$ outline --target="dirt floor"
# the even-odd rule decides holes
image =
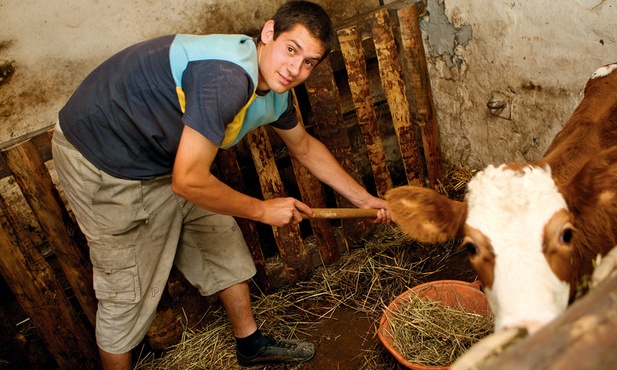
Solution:
[[[317,349],[315,357],[310,361],[301,365],[264,367],[264,369],[281,370],[287,369],[310,370],[341,370],[386,368],[391,369],[403,369],[378,341],[376,334],[378,318],[349,308],[342,304],[331,313],[297,333],[295,337],[315,343]],[[17,329],[11,333],[1,333],[0,340],[0,369],[56,369],[55,363],[35,329],[31,328],[27,318],[19,309],[7,287],[0,283],[0,293],[3,302],[0,319],[10,322]],[[200,322],[205,322],[209,319],[203,313],[210,311],[212,306],[217,304],[211,299],[205,299],[189,288],[184,287],[174,305],[181,308],[182,314],[191,326],[198,327]],[[429,276],[426,280],[434,280],[449,279],[469,281],[475,280],[475,276],[469,264],[466,253],[451,253],[441,263],[445,266]],[[379,365],[367,364],[366,353],[376,352],[380,358]],[[146,342],[136,352],[136,360],[150,350]]]
[[[310,361],[301,365],[289,366],[266,366],[261,369],[278,370],[331,370],[384,369],[405,369],[385,349],[378,339],[376,334],[379,318],[341,305],[326,317],[309,326],[309,328],[296,335],[300,339],[310,341],[316,345],[316,356]],[[426,281],[443,280],[456,280],[473,281],[477,278],[470,265],[465,252],[450,253],[447,258],[441,262],[445,267],[427,277]],[[204,300],[184,292],[181,298],[184,313],[190,321],[206,320],[202,315],[205,309]],[[378,357],[377,362],[375,359],[367,360],[367,353]],[[266,328],[268,323],[263,323]]]
[[[316,344],[317,351],[314,359],[296,368],[306,370],[355,370],[370,367],[361,356],[362,352],[373,349],[379,352],[383,356],[380,360],[389,365],[388,369],[404,369],[383,347],[376,336],[377,322],[363,314],[339,307],[331,318],[322,320],[316,327],[316,332],[311,334],[311,338],[305,338]],[[473,281],[477,278],[469,263],[465,252],[451,255],[445,262],[447,268],[432,275],[429,280],[456,280]]]
[[[348,370],[359,369],[361,364],[361,358],[359,358],[361,351],[370,349],[376,341],[374,334],[374,328],[371,320],[364,315],[345,308],[339,308],[334,314],[332,318],[324,319],[316,328],[316,332],[310,340],[317,346],[316,357],[312,360],[299,368],[309,370],[334,369]]]

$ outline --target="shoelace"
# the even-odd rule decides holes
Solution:
[[[268,342],[265,347],[275,347],[289,349],[294,349],[298,346],[294,343],[282,342],[275,339],[267,335],[263,335],[268,341]]]

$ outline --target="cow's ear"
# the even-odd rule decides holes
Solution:
[[[467,214],[467,203],[452,200],[431,189],[411,186],[403,186],[388,191],[385,196],[388,210],[391,212],[393,219],[399,226],[403,232],[419,242],[431,243],[443,242],[461,237]]]
[[[606,243],[595,243],[594,255],[599,252],[603,254],[608,252],[611,248],[615,246],[614,231],[617,227],[617,146],[613,146],[590,159],[568,185],[563,192],[571,212],[574,216],[573,224],[576,230],[574,235],[577,239],[585,232],[587,237],[601,235]],[[592,250],[584,250],[591,255]],[[593,260],[596,256],[588,256]],[[602,244],[602,250],[598,250]]]

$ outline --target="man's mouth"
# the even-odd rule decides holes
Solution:
[[[293,80],[284,76],[281,74],[279,74],[281,83],[284,85],[289,85]]]

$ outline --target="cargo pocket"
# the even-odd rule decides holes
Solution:
[[[138,242],[139,238],[139,232],[133,232],[140,226],[147,222],[150,217],[144,208],[143,202],[142,185],[141,181],[120,179],[109,175],[102,171],[100,173],[101,179],[100,186],[93,195],[91,207],[92,216],[102,234],[106,234],[110,236],[116,236],[123,235],[125,244],[129,242],[128,238],[133,237],[132,242]]]
[[[137,272],[135,248],[132,246],[109,249],[90,246],[90,255],[93,266],[93,279],[94,287],[97,299],[103,300],[125,302],[135,302],[141,300],[141,293],[139,285],[139,280]]]

